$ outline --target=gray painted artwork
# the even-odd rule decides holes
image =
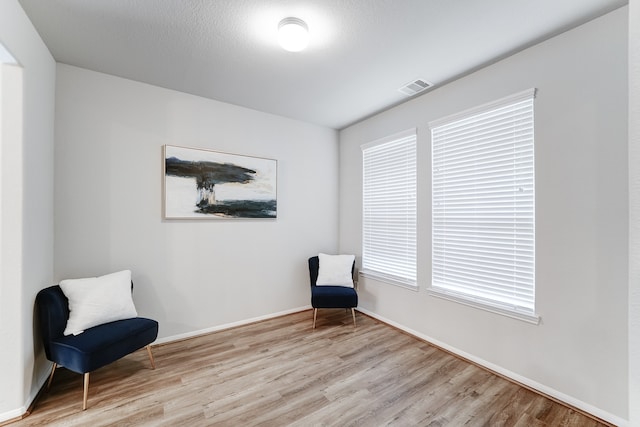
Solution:
[[[164,218],[169,219],[213,219],[236,218],[276,218],[277,207],[276,186],[277,161],[270,159],[237,155],[201,149],[197,149],[166,145],[164,149]]]

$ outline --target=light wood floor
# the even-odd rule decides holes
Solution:
[[[351,315],[343,310],[319,310],[317,330],[312,330],[312,311],[307,311],[182,341],[154,347],[156,369],[151,371],[146,351],[141,350],[91,374],[88,409],[82,412],[82,376],[59,368],[50,389],[39,398],[31,414],[10,427],[39,425],[56,426],[306,426],[600,426],[596,421],[447,353],[361,313],[357,314],[358,327],[353,329]]]

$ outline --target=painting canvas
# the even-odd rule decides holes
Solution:
[[[231,154],[202,149],[197,149],[166,145],[164,149],[164,218],[169,219],[214,219],[237,218],[276,218],[277,208],[276,186],[277,176],[277,160]]]

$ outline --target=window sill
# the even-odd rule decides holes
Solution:
[[[491,305],[482,301],[464,297],[459,295],[438,289],[430,288],[427,291],[429,295],[439,298],[459,303],[465,305],[508,317],[536,325],[540,324],[540,317],[536,314],[531,314],[518,311],[503,307]]]
[[[359,275],[366,278],[370,278],[375,280],[414,291],[418,292],[418,286],[414,282],[413,284],[407,281],[403,281],[386,275],[371,271],[360,270]]]

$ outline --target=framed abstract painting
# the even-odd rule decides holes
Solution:
[[[165,219],[218,219],[277,218],[277,160],[231,154],[209,150],[164,145],[163,175],[164,179],[163,192],[163,215]]]

